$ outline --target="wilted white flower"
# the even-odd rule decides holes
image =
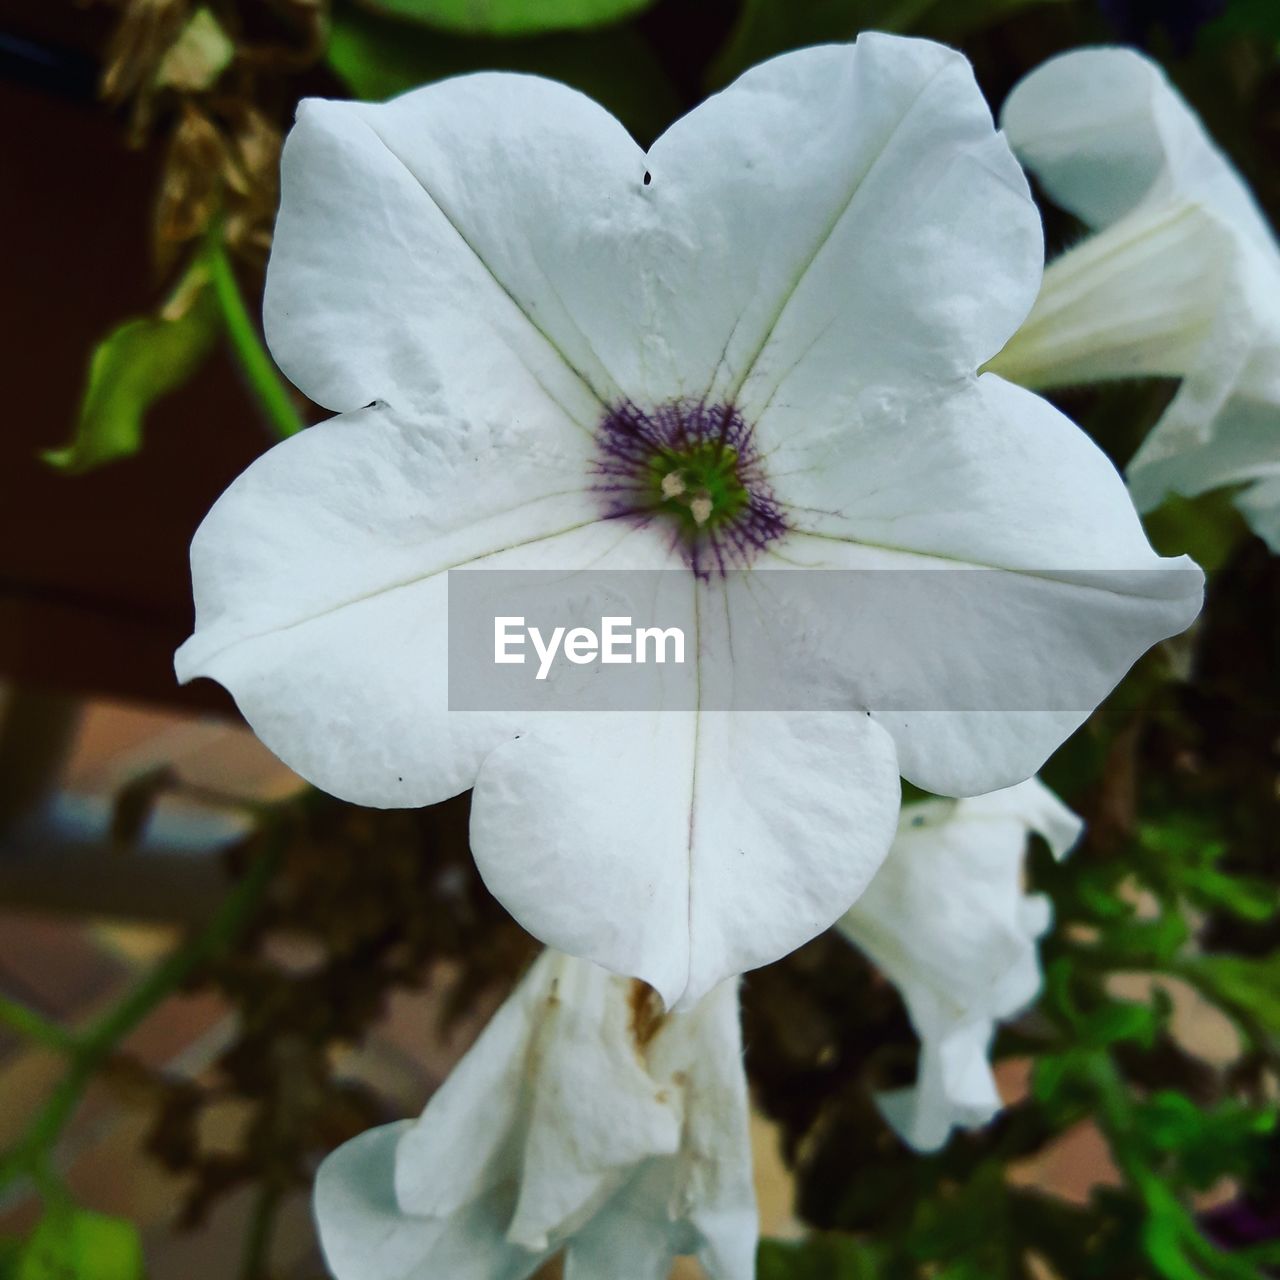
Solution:
[[[645,153],[602,108],[568,88],[527,75],[479,74],[435,84],[384,105],[305,101],[284,152],[282,205],[268,277],[265,320],[273,354],[301,390],[342,415],[276,446],[235,482],[207,517],[192,545],[197,630],[177,656],[181,679],[207,674],[227,686],[261,739],[308,780],[350,801],[377,806],[423,805],[473,787],[471,843],[486,883],[524,926],[550,945],[651,983],[669,1005],[688,1006],[726,977],[777,958],[832,924],[875,874],[895,831],[900,773],[936,794],[985,792],[1030,776],[1152,642],[1184,628],[1200,607],[1199,573],[1153,554],[1118,475],[1094,444],[1045,401],[977,368],[1003,346],[1035,299],[1043,260],[1039,215],[961,55],[927,42],[865,34],[855,45],[808,49],[759,66],[672,127]],[[627,713],[464,713],[448,710],[446,571],[466,566],[509,569],[656,569],[699,626],[690,647],[771,605],[756,568],[989,570],[957,575],[891,643],[914,674],[907,698],[886,705],[864,689],[888,657],[874,646],[812,675],[836,711],[736,713],[707,705]],[[992,609],[981,585],[994,578],[1012,584]]]
[[[1035,998],[1042,982],[1036,942],[1052,920],[1047,898],[1023,890],[1023,863],[1029,833],[1041,834],[1056,857],[1062,857],[1078,839],[1083,823],[1036,778],[1010,788],[960,801],[930,800],[904,806],[897,838],[882,868],[857,903],[839,922],[840,930],[871,957],[900,990],[922,1044],[916,1086],[881,1097],[886,1117],[908,1143],[923,1151],[942,1147],[953,1127],[974,1127],[988,1122],[1002,1105],[987,1056],[996,1021],[1018,1012]]]
[[[1181,378],[1179,393],[1128,466],[1129,484],[1140,510],[1156,506],[1169,491],[1192,495],[1226,484],[1246,484],[1236,503],[1257,533],[1280,552],[1280,248],[1245,184],[1156,64],[1129,49],[1101,48],[1065,53],[1035,70],[1014,89],[1001,118],[1012,145],[1052,198],[1098,232],[1048,265],[1042,292],[1027,322],[991,367],[1018,382],[1040,388],[1118,377],[1163,376]]]
[[[417,1276],[469,1280],[521,1280],[564,1248],[566,1280],[615,1280],[619,1275],[665,1280],[675,1255],[695,1254],[710,1280],[751,1280],[757,1236],[736,980],[721,985],[687,1013],[663,1014],[652,990],[580,960],[547,950],[416,1120],[372,1130],[341,1147],[322,1164],[315,1187],[315,1210],[324,1252],[337,1280],[405,1280]]]

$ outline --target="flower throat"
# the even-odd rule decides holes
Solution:
[[[693,571],[702,577],[749,565],[768,545],[786,533],[786,523],[764,473],[751,430],[735,407],[674,400],[647,412],[627,403],[607,411],[598,427],[593,489],[600,497],[607,517],[666,525]]]

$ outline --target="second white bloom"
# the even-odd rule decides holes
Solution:
[[[552,1255],[565,1249],[565,1280],[664,1280],[677,1254],[696,1254],[711,1280],[752,1280],[757,1235],[736,982],[724,984],[686,1014],[663,1015],[651,990],[580,960],[545,951],[417,1120],[367,1132],[329,1156],[316,1181],[315,1209],[326,1257],[337,1280],[400,1280],[417,1275],[466,1280],[524,1280]]]
[[[1042,980],[1036,941],[1051,923],[1049,901],[1023,891],[1023,865],[1029,834],[1041,834],[1056,857],[1064,855],[1078,839],[1083,823],[1036,778],[1012,788],[962,801],[924,801],[904,807],[899,833],[882,869],[856,905],[840,922],[840,930],[875,961],[901,991],[922,1046],[916,1086],[881,1099],[887,1117],[908,1143],[927,1151],[942,1146],[953,1127],[970,1127],[988,1122],[1001,1104],[987,1056],[996,1021],[1022,1011],[1038,994]]]
[[[1280,247],[1244,182],[1155,63],[1128,49],[1102,48],[1066,53],[1036,70],[1014,89],[1001,118],[1010,141],[1051,197],[1098,232],[1050,263],[1032,316],[991,367],[1028,386],[1044,387],[1139,375],[1181,378],[1178,394],[1127,468],[1138,508],[1153,508],[1169,491],[1193,495],[1225,484],[1245,485],[1235,502],[1258,534],[1280,552]]]

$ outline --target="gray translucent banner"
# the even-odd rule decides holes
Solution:
[[[1178,632],[1201,579],[1197,570],[1012,572],[960,568],[909,570],[750,569],[701,581],[686,571],[450,571],[448,575],[449,709],[463,711],[669,710],[946,712],[1089,712],[1155,637]]]

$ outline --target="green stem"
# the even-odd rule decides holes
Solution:
[[[242,931],[259,904],[278,865],[281,851],[279,835],[272,835],[243,880],[229,893],[208,925],[149,972],[127,995],[69,1047],[71,1066],[15,1148],[0,1160],[0,1189],[19,1176],[35,1176],[77,1106],[88,1082],[121,1042],[157,1005],[174,992],[201,964],[225,951]]]
[[[241,1280],[262,1280],[267,1270],[277,1214],[282,1197],[279,1185],[272,1179],[262,1184],[253,1210],[245,1245],[240,1274]]]
[[[304,425],[296,410],[289,390],[269,355],[249,314],[216,224],[207,241],[204,256],[228,337],[241,368],[276,434],[282,439],[297,434]]]
[[[61,1053],[74,1053],[78,1046],[78,1039],[73,1033],[19,1002],[0,995],[0,1022],[25,1038]]]

